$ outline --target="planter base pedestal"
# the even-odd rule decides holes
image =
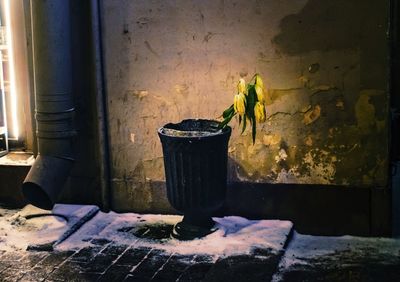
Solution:
[[[172,230],[171,236],[176,239],[183,240],[191,240],[203,237],[216,231],[218,228],[215,227],[215,223],[211,217],[194,215],[185,215],[182,221],[174,225],[173,232]]]
[[[174,225],[173,232],[172,230],[171,236],[176,239],[181,240],[191,240],[203,237],[208,235],[214,232],[219,229],[214,226],[210,228],[206,228],[198,226],[188,224],[182,221]]]

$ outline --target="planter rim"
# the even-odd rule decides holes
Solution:
[[[185,119],[177,123],[168,123],[158,129],[157,131],[159,135],[164,136],[169,138],[184,139],[190,139],[194,140],[217,137],[223,135],[230,135],[231,133],[231,128],[230,126],[226,126],[221,130],[220,131],[215,133],[216,134],[201,136],[176,136],[167,134],[163,132],[164,127],[168,129],[167,125],[168,126],[177,126],[182,123],[185,122],[195,121],[199,122],[212,123],[219,124],[220,122],[215,120],[203,119]],[[175,128],[171,128],[169,129],[173,129]],[[184,131],[186,130],[182,130],[180,131]]]

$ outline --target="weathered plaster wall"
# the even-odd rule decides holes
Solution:
[[[163,193],[160,183],[164,177],[161,147],[155,130],[168,122],[176,122],[186,118],[217,118],[225,107],[232,103],[236,82],[241,76],[248,80],[256,71],[262,75],[267,86],[267,122],[259,127],[256,144],[252,146],[250,134],[240,136],[236,120],[231,123],[234,129],[229,148],[230,165],[230,180],[276,183],[332,184],[358,186],[385,186],[387,181],[388,134],[387,43],[388,0],[338,0],[334,1],[308,0],[261,0],[147,1],[143,0],[109,1],[103,0],[102,5],[105,68],[110,132],[112,190],[114,209],[169,210],[167,201],[153,198],[157,191]]]

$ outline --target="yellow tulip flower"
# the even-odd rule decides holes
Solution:
[[[257,85],[263,89],[264,89],[264,85],[260,75],[256,74],[255,79],[255,85]]]
[[[241,78],[238,83],[237,87],[238,91],[238,93],[242,93],[247,94],[246,88],[246,84],[244,79],[242,78]]]
[[[263,88],[256,84],[255,85],[255,89],[257,96],[258,101],[262,103],[264,103],[264,93]]]
[[[242,93],[238,93],[234,98],[234,108],[235,112],[242,116],[245,114],[246,106],[246,96]]]
[[[264,105],[260,102],[257,102],[254,108],[254,112],[256,120],[258,123],[262,123],[266,121],[266,113]]]

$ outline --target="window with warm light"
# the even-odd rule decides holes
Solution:
[[[28,39],[25,18],[26,12],[26,6],[23,0],[0,0],[0,156],[5,154],[11,150],[27,150],[32,151],[32,142],[33,138],[31,118],[30,88],[29,79],[28,52]]]

